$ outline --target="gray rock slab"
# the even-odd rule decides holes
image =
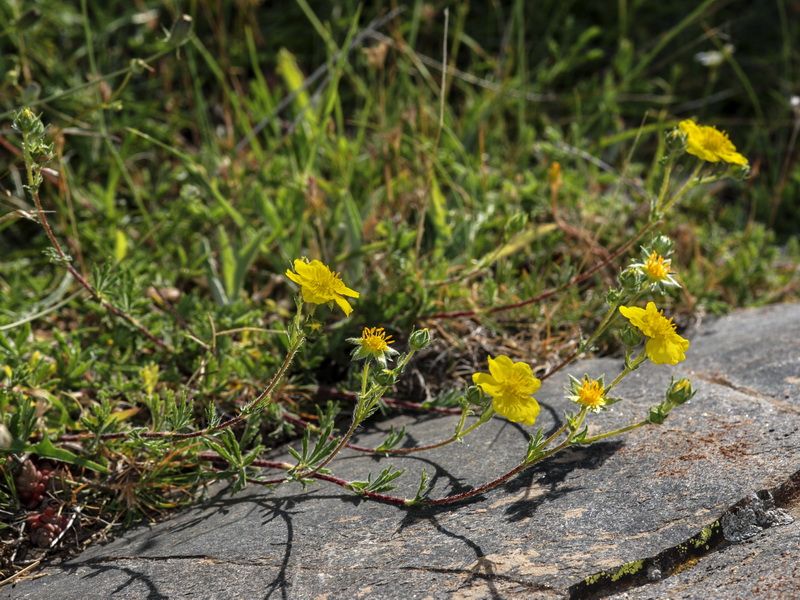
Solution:
[[[800,508],[796,505],[787,513],[793,521],[788,521],[783,526],[766,529],[737,544],[731,544],[700,558],[688,568],[657,582],[611,596],[615,600],[643,600],[665,598],[676,600],[699,598],[756,598],[778,600],[796,599],[800,597]]]
[[[218,490],[208,501],[160,524],[132,529],[106,545],[93,547],[73,560],[43,569],[39,578],[0,588],[0,598],[313,598],[317,599],[574,598],[710,598],[715,597],[798,598],[798,495],[791,491],[800,487],[800,305],[780,305],[738,313],[700,326],[692,335],[686,361],[674,367],[648,365],[626,378],[616,391],[625,400],[590,420],[590,433],[611,430],[638,421],[661,399],[671,376],[690,376],[700,391],[690,403],[676,409],[664,425],[646,427],[592,446],[567,450],[471,501],[435,508],[402,508],[359,499],[341,488],[324,482],[302,489],[297,483],[269,489],[252,486],[232,498]],[[363,480],[390,464],[407,470],[392,495],[412,497],[423,468],[434,480],[433,498],[473,489],[518,464],[532,431],[496,418],[469,436],[465,442],[422,454],[379,459],[348,451],[332,464],[337,477]],[[449,416],[400,415],[363,429],[355,442],[368,446],[380,443],[391,426],[407,425],[413,446],[448,438],[457,420]],[[563,393],[567,374],[547,380],[537,395],[543,410],[535,428],[556,429],[570,406]],[[569,372],[613,378],[622,367],[620,359],[596,359],[577,363]]]
[[[797,334],[800,321],[800,303],[769,306],[745,313],[736,313],[716,320],[707,327],[701,327],[692,340],[699,351],[696,357],[686,367],[707,380],[739,389],[750,394],[763,394],[775,399],[791,402],[796,406],[800,393],[800,358],[797,351]]]

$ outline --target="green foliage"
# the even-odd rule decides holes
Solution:
[[[353,481],[349,482],[349,487],[354,491],[358,493],[370,492],[375,493],[379,493],[392,490],[395,486],[390,483],[403,474],[406,470],[394,470],[391,465],[385,469],[373,480],[371,474],[368,475],[367,481]]]
[[[301,448],[299,452],[293,448],[289,449],[290,454],[298,461],[293,470],[301,473],[305,470],[314,468],[316,464],[328,457],[337,445],[337,441],[333,436],[335,416],[338,412],[338,406],[334,403],[329,403],[325,412],[321,419],[321,426],[318,434],[314,434],[310,428],[306,428],[302,437]],[[312,447],[311,440],[313,434],[316,438]]]
[[[517,336],[533,363],[543,364],[595,330],[585,347],[607,351],[619,346],[603,316],[623,296],[609,270],[639,253],[639,245],[575,284],[649,223],[664,183],[672,194],[695,165],[665,134],[687,117],[723,127],[754,168],[746,182],[720,178],[706,186],[689,186],[660,232],[677,242],[671,264],[683,289],[656,289],[671,313],[711,312],[796,298],[800,243],[797,236],[799,173],[794,147],[800,125],[794,43],[800,34],[794,8],[742,2],[620,3],[458,3],[450,8],[447,69],[442,78],[443,2],[384,16],[396,3],[321,2],[265,3],[193,2],[188,20],[172,2],[144,10],[141,3],[40,1],[30,9],[20,2],[0,2],[0,113],[7,124],[0,175],[0,441],[10,437],[0,464],[0,501],[10,506],[22,453],[67,464],[74,481],[91,480],[78,501],[99,507],[105,520],[147,517],[187,501],[213,477],[233,479],[238,489],[254,474],[264,440],[285,439],[299,417],[314,413],[311,391],[349,381],[365,382],[353,409],[359,422],[379,409],[397,380],[411,355],[429,343],[419,326],[450,327],[448,355],[474,356],[462,321],[430,316],[462,311],[493,337]],[[319,258],[358,292],[357,319],[345,322],[324,304],[301,323],[302,305],[283,273],[300,257]],[[348,362],[351,340],[365,326],[383,326],[411,350],[386,372]],[[333,405],[305,427],[292,473],[303,482],[338,448]],[[464,416],[454,438],[460,440],[477,401],[443,381],[421,405],[434,411],[460,408]],[[388,490],[400,472],[388,468],[374,480],[349,484],[364,495]],[[403,442],[405,432],[392,430],[377,452],[391,453]],[[590,443],[579,417],[574,417],[571,443]],[[542,435],[534,437],[526,461],[543,456]],[[225,468],[211,471],[208,453],[224,458]],[[430,490],[424,474],[415,500],[419,504]],[[492,415],[488,398],[481,397],[480,420]],[[666,403],[652,413],[650,422],[666,419]]]

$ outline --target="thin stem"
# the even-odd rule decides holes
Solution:
[[[633,362],[626,361],[625,367],[609,385],[605,388],[604,392],[607,394],[614,387],[628,374],[636,369],[647,357],[646,352],[642,351],[634,360]]]
[[[40,198],[33,168],[33,160],[30,153],[29,133],[23,133],[23,140],[24,155],[29,185],[29,190],[34,201],[39,219],[52,245],[65,267],[80,284],[107,310],[116,316],[126,321],[137,329],[155,344],[170,352],[174,351],[170,345],[156,336],[135,318],[122,311],[104,299],[96,289],[69,263],[69,259],[55,236],[44,211]]]
[[[498,478],[488,483],[467,492],[434,500],[407,501],[407,504],[438,505],[459,501],[479,494],[495,487],[506,481],[523,470],[548,458],[568,445],[575,433],[579,429],[587,410],[585,406],[579,415],[577,425],[562,443],[551,450],[541,455],[532,461],[524,460],[516,467]],[[546,446],[567,428],[569,424],[564,424],[541,445]]]
[[[55,237],[44,212],[38,192],[38,186],[35,176],[33,166],[34,162],[30,152],[30,134],[26,131],[23,135],[23,144],[24,158],[29,185],[29,189],[33,198],[40,220],[45,230],[47,235],[60,258],[66,260],[67,257],[60,244]]]
[[[369,362],[370,361],[366,360],[362,371],[361,394],[361,398],[365,398],[367,391],[368,378],[369,370]]]
[[[318,465],[309,471],[296,475],[297,478],[305,478],[314,476],[330,463],[346,444],[353,434],[361,421],[358,419],[359,407],[357,406],[354,412],[351,424],[346,433],[341,438],[334,449]]]
[[[666,205],[663,209],[662,213],[666,213],[684,194],[690,187],[694,187],[697,183],[695,179],[705,164],[704,160],[699,162],[692,173],[673,197]]]
[[[582,442],[586,444],[592,443],[602,439],[610,437],[624,433],[649,424],[650,423],[647,419],[638,423],[631,425],[612,431],[585,438]]]
[[[572,439],[582,423],[587,412],[587,408],[583,407],[578,417],[576,426],[565,439],[564,441],[549,451],[540,455],[532,461],[524,460],[516,467],[495,480],[467,492],[434,500],[406,501],[406,504],[434,505],[445,504],[462,500],[469,498],[489,490],[506,481],[527,468],[536,464],[548,458],[569,445]],[[541,445],[546,446],[566,429],[570,425],[566,424],[560,428]]]
[[[631,304],[635,303],[642,294],[641,291],[626,300],[622,298],[616,301],[607,313],[604,318],[592,334],[578,349],[577,354],[581,353],[588,348],[611,323],[614,318],[618,316],[618,310],[623,304],[623,302],[627,302]]]
[[[478,495],[499,485],[529,467],[543,461],[568,446],[582,423],[587,411],[585,406],[579,415],[576,426],[562,443],[531,461],[525,460],[503,475],[477,488],[463,493],[432,500],[421,500],[407,499],[361,490],[357,490],[358,494],[377,501],[404,506],[424,505],[428,506],[452,503]],[[334,476],[311,471],[300,475],[296,477],[313,478],[330,482],[350,490],[354,490],[350,482]],[[281,469],[290,472],[295,466],[288,463],[256,460],[251,465],[256,467]],[[248,478],[247,482],[263,485],[270,485],[286,482],[291,479],[287,477],[265,481]],[[220,462],[226,462],[215,453],[200,453],[199,459]],[[569,425],[565,424],[554,434],[549,437],[545,445],[566,429]]]
[[[307,428],[318,434],[322,432],[320,428],[313,424],[296,417],[288,413],[284,413],[280,416],[283,420],[288,421],[305,429]],[[373,448],[365,447],[347,442],[344,447],[360,452],[372,454],[377,453],[377,449]],[[329,435],[328,440],[335,440],[337,436]]]
[[[674,158],[671,155],[669,161],[666,165],[660,190],[659,195],[656,201],[654,208],[655,209],[654,214],[661,214],[660,208],[665,199],[668,188],[674,162]]]
[[[484,485],[469,491],[463,493],[445,497],[434,500],[419,500],[417,501],[407,500],[403,502],[408,505],[437,505],[455,502],[469,498],[478,495],[495,487],[506,481],[515,475],[519,473],[529,466],[527,462],[523,461],[515,468],[496,479]]]
[[[367,385],[370,361],[365,361],[364,369],[362,373],[362,392],[357,401],[350,427],[330,454],[320,463],[310,471],[297,475],[297,477],[306,477],[315,475],[328,464],[346,446],[359,424],[365,420],[375,405],[389,388],[378,385],[367,391]],[[397,365],[396,370],[402,371],[416,351],[411,349]]]
[[[568,423],[565,423],[560,427],[541,444],[542,448],[547,446],[555,439],[565,431],[569,427]]]
[[[407,454],[442,447],[466,435],[478,425],[476,424],[458,435],[436,443],[417,447],[401,449],[385,449],[379,450],[374,447],[365,447],[350,443],[345,443],[344,447],[360,452],[371,454]],[[282,418],[305,428],[310,428],[317,433],[321,432],[320,428],[314,425],[287,413],[283,413]],[[458,431],[460,431],[466,417],[467,411],[462,411],[462,418],[459,424]],[[337,437],[329,434],[328,439],[333,440]]]
[[[580,354],[591,346],[591,345],[602,333],[610,324],[614,317],[616,316],[618,308],[622,305],[623,300],[620,299],[611,307],[599,325],[595,329],[595,330],[587,340],[579,346],[577,353]]]
[[[298,351],[306,339],[304,335],[297,335],[277,373],[262,392],[249,404],[241,412],[246,415],[255,410],[262,408],[260,403],[271,394],[286,372]]]
[[[392,454],[396,455],[405,454],[409,454],[438,448],[443,447],[451,443],[461,439],[470,433],[486,421],[479,418],[475,423],[465,430],[461,432],[466,416],[466,411],[463,411],[462,416],[457,429],[457,433],[449,438],[439,442],[427,445],[410,448],[381,450],[380,453]]]

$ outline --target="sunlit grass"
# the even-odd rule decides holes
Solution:
[[[133,3],[64,3],[47,0],[33,13],[16,3],[2,4],[0,111],[3,117],[0,218],[0,411],[4,423],[27,414],[30,437],[58,439],[84,432],[104,433],[177,426],[186,418],[227,419],[263,391],[290,347],[283,330],[294,313],[293,289],[283,275],[300,256],[323,261],[361,294],[353,322],[341,323],[322,307],[316,315],[327,334],[304,344],[269,408],[236,431],[243,448],[254,449],[292,431],[282,413],[313,415],[317,388],[352,381],[347,340],[378,323],[397,339],[424,325],[436,332],[437,344],[417,361],[423,375],[432,352],[447,356],[428,392],[446,392],[480,344],[542,366],[556,363],[602,318],[621,258],[568,285],[608,259],[646,222],[664,174],[665,133],[689,117],[724,128],[753,165],[751,177],[741,184],[728,178],[683,198],[665,233],[677,243],[673,263],[683,288],[663,301],[683,326],[695,314],[794,299],[798,296],[798,170],[793,149],[800,126],[800,101],[792,105],[798,21],[780,1],[774,14],[740,3],[705,2],[647,9],[620,2],[609,12],[554,1],[450,8],[446,25],[442,6],[416,2],[406,10],[358,12],[356,2],[280,4],[196,2],[193,38],[167,41],[164,31],[181,17],[169,7],[142,11]],[[204,478],[181,470],[181,454],[193,457],[191,445],[146,444],[134,436],[124,436],[104,449],[87,441],[85,450],[106,459],[112,478],[83,485],[77,462],[69,486],[80,487],[87,523],[144,517],[152,518],[191,498]],[[68,273],[34,214],[19,135],[10,129],[12,113],[26,106],[41,115],[53,146],[39,194],[49,223],[76,273]],[[13,484],[22,456],[6,458],[0,489],[6,527],[26,513]],[[606,353],[619,348],[614,337],[600,336],[594,349]],[[757,26],[775,33],[757,44],[744,33]],[[416,381],[400,381],[398,396],[420,389]],[[696,53],[719,52],[719,62],[709,67]],[[79,286],[80,275],[98,294]]]

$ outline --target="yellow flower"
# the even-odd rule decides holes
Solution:
[[[400,353],[388,345],[394,342],[393,338],[385,333],[384,328],[372,327],[373,328],[364,327],[361,338],[351,338],[347,339],[348,342],[356,344],[357,347],[353,350],[352,357],[354,361],[363,358],[374,358],[385,367],[387,358]]]
[[[709,162],[717,162],[722,161],[737,165],[745,165],[749,162],[745,157],[737,152],[735,146],[729,139],[726,133],[710,126],[700,126],[690,119],[679,122],[679,128],[687,137],[687,152]]]
[[[539,403],[531,396],[540,388],[541,381],[533,376],[532,369],[528,364],[521,362],[514,363],[506,356],[501,355],[494,359],[488,357],[488,362],[490,374],[482,373],[473,374],[473,382],[485,393],[492,397],[492,403],[494,411],[513,422],[522,422],[526,425],[533,425],[540,411]]]
[[[150,362],[139,370],[140,377],[142,378],[143,386],[147,395],[150,396],[154,393],[156,386],[159,381],[160,371],[159,366],[153,362]]]
[[[305,325],[309,332],[315,335],[317,335],[322,332],[323,327],[323,323],[319,322],[320,321],[308,320]]]
[[[653,251],[647,260],[644,266],[644,271],[651,281],[659,281],[667,279],[670,274],[671,261],[658,254],[657,252]]]
[[[675,333],[676,325],[670,320],[663,316],[662,311],[658,311],[654,303],[650,301],[645,308],[620,306],[619,310],[632,324],[650,338],[646,344],[647,357],[655,364],[676,364],[685,359],[685,352],[690,345],[689,341]]]
[[[386,351],[389,347],[388,344],[394,341],[391,335],[386,335],[384,328],[376,328],[378,327],[368,328],[365,327],[362,333],[361,339],[364,347],[368,348],[373,353]]]
[[[296,259],[293,266],[295,271],[287,270],[286,275],[289,279],[301,286],[302,297],[305,302],[316,304],[335,302],[344,312],[346,316],[352,312],[352,308],[344,296],[358,298],[361,294],[345,286],[338,273],[334,273],[328,267],[318,260],[313,260],[309,262],[300,259]]]
[[[666,238],[654,239],[654,245],[660,246],[661,250],[642,247],[641,260],[631,263],[620,276],[620,281],[628,290],[636,292],[642,291],[646,283],[653,290],[664,292],[666,287],[681,287],[673,276],[671,260],[665,256],[671,251],[672,243]]]
[[[586,407],[597,413],[606,403],[605,387],[601,381],[591,379],[585,376],[580,386],[576,387],[574,395],[569,396],[571,400]]]

